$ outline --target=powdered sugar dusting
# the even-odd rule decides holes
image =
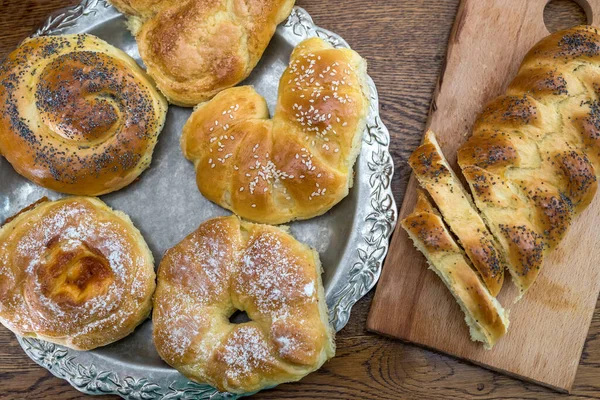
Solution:
[[[282,317],[290,313],[290,309],[302,294],[302,288],[310,282],[303,274],[300,266],[304,263],[297,256],[293,254],[289,247],[283,245],[279,236],[272,232],[266,231],[252,238],[241,258],[240,269],[236,279],[240,291],[251,297],[256,306],[261,313],[269,314],[273,317]]]
[[[261,330],[257,327],[252,325],[244,325],[236,329],[226,342],[223,349],[223,358],[228,366],[226,373],[229,378],[235,380],[242,379],[250,374],[254,374],[256,369],[265,365],[276,362],[273,357]]]
[[[154,330],[157,347],[164,358],[195,372],[198,380],[216,385],[221,390],[242,387],[262,376],[267,380],[280,378],[287,373],[285,363],[296,363],[312,345],[302,337],[314,337],[314,331],[323,322],[317,302],[317,267],[311,258],[305,258],[303,249],[281,230],[270,226],[245,223],[233,216],[217,218],[208,221],[168,252],[160,267],[159,284],[155,297]],[[205,271],[214,269],[220,283],[219,296],[197,289],[213,279]],[[233,325],[224,318],[235,309],[246,310],[251,321]],[[323,333],[330,329],[323,323]]]
[[[10,288],[11,296],[0,297],[0,315],[18,330],[39,332],[50,336],[80,338],[98,330],[105,332],[108,338],[113,337],[109,332],[118,332],[123,324],[131,324],[130,316],[138,312],[139,302],[148,302],[152,290],[146,282],[154,274],[152,264],[141,254],[143,250],[137,247],[127,224],[113,215],[108,219],[105,210],[99,211],[96,205],[86,199],[74,197],[60,201],[43,203],[36,208],[20,216],[19,224],[8,232],[9,223],[0,232],[5,244],[0,247],[1,275],[8,275],[16,278]],[[88,287],[90,279],[95,283]]]
[[[314,293],[315,289],[315,287],[314,282],[310,282],[305,285],[303,291],[305,296],[310,297],[312,297]]]
[[[158,314],[157,319],[163,321],[169,321],[168,326],[168,331],[158,331],[165,346],[169,348],[176,356],[183,357],[191,346],[193,339],[199,334],[199,329],[203,323],[203,315],[202,310],[196,309],[196,312],[189,312],[188,308],[190,303],[186,295],[182,293],[173,293],[173,296],[169,302],[160,302],[156,305]]]
[[[275,339],[278,344],[279,349],[278,349],[280,357],[284,358],[293,355],[301,349],[301,343],[293,334],[289,334],[276,337]]]
[[[218,222],[211,226],[204,226],[204,231],[200,234],[194,233],[184,240],[181,244],[184,250],[169,252],[166,257],[166,263],[170,269],[170,274],[174,280],[185,287],[186,292],[190,293],[200,304],[206,304],[213,301],[223,294],[227,287],[227,277],[231,268],[231,245],[224,235],[225,225]]]

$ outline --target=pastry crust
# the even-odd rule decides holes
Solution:
[[[136,37],[140,54],[147,68],[148,72],[171,103],[182,106],[194,106],[211,98],[221,90],[235,85],[247,77],[260,59],[278,25],[289,15],[295,0],[182,0],[178,1],[136,0],[110,0],[113,5],[130,16],[130,27]]]
[[[71,197],[56,201],[44,201],[19,214],[0,229],[0,322],[18,335],[38,338],[79,350],[88,350],[114,342],[126,336],[150,314],[151,298],[155,288],[155,276],[152,255],[140,233],[124,213],[112,210],[99,199],[86,197]]]
[[[318,254],[279,228],[240,221],[236,216],[210,219],[174,247],[167,251],[159,267],[157,289],[154,298],[153,327],[154,342],[159,353],[164,360],[192,380],[212,385],[221,391],[236,393],[248,393],[285,382],[296,381],[319,367],[335,353],[334,333],[328,319]],[[234,325],[228,318],[237,310],[244,310],[252,321]]]
[[[560,243],[575,216],[587,207],[596,193],[600,158],[600,123],[597,86],[600,77],[597,66],[600,59],[600,35],[593,26],[580,26],[555,33],[543,39],[531,49],[524,59],[517,75],[507,89],[507,93],[488,104],[475,123],[472,136],[458,151],[458,162],[471,189],[478,207],[501,246],[514,282],[524,294],[539,274],[546,255]]]
[[[420,184],[427,190],[441,212],[446,222],[457,237],[469,258],[492,295],[496,296],[502,287],[504,276],[504,260],[497,249],[497,243],[480,216],[468,193],[446,160],[436,140],[434,133],[430,129],[425,135],[422,145],[417,148],[410,157],[409,162]]]
[[[152,153],[166,116],[167,103],[135,61],[122,51],[93,36],[82,34],[78,35],[44,36],[27,39],[5,59],[0,68],[0,152],[12,165],[17,172],[40,186],[60,192],[81,195],[100,195],[120,189],[135,180],[150,164]]]
[[[422,190],[417,191],[417,203],[413,212],[401,222],[402,226],[407,232],[417,248],[426,256],[430,267],[441,279],[455,298],[465,315],[465,321],[469,327],[472,340],[483,342],[486,349],[491,349],[498,340],[506,333],[509,324],[508,315],[497,300],[492,296],[473,270],[465,256],[448,231],[441,217],[431,204]]]
[[[321,39],[313,38],[300,43],[292,53],[290,64],[281,78],[274,117],[270,120],[266,102],[252,87],[244,86],[225,90],[206,103],[199,105],[184,126],[181,143],[184,156],[194,162],[199,190],[205,197],[247,219],[261,223],[278,224],[297,219],[308,219],[324,213],[344,198],[352,185],[353,167],[359,152],[369,106],[368,87],[366,83],[366,62],[355,52],[348,49],[336,49]]]

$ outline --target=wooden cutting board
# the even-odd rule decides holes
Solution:
[[[369,330],[411,342],[467,360],[485,367],[563,391],[569,391],[574,381],[581,354],[600,289],[600,193],[588,209],[579,216],[558,248],[548,258],[538,279],[523,299],[515,305],[511,304],[516,291],[509,278],[499,298],[502,304],[510,310],[510,328],[506,336],[490,351],[485,351],[481,345],[470,341],[463,314],[449,292],[433,272],[427,269],[425,259],[413,246],[406,233],[398,224],[371,308],[367,324]],[[549,0],[462,0],[450,38],[446,63],[442,71],[431,107],[428,127],[436,132],[446,156],[456,171],[456,150],[466,140],[475,119],[487,102],[502,93],[515,74],[526,52],[539,40],[549,34],[543,22],[543,10]],[[416,180],[411,175],[399,216],[400,220],[411,212],[415,204]],[[589,22],[597,26],[600,21],[600,0],[580,0],[580,4],[586,12]]]

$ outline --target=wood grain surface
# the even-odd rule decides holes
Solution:
[[[508,277],[498,298],[510,315],[510,325],[507,335],[497,343],[492,351],[486,351],[481,344],[471,341],[463,313],[441,280],[427,268],[427,262],[400,225],[396,230],[367,323],[368,329],[444,352],[487,367],[565,391],[570,390],[576,375],[581,353],[600,290],[600,252],[597,229],[600,219],[600,195],[575,221],[562,242],[544,261],[544,267],[534,285],[520,302],[512,304],[519,293]],[[505,91],[507,85],[514,78],[523,58],[533,45],[550,33],[544,24],[543,13],[546,0],[462,0],[450,38],[444,71],[435,93],[428,125],[436,134],[445,155],[455,171],[460,171],[456,162],[456,151],[466,140],[476,118],[488,102]],[[400,220],[412,212],[415,204],[417,183],[413,175],[409,182],[400,212]],[[584,0],[590,11],[591,22],[596,25],[600,18],[600,0]],[[390,312],[398,318],[390,320]]]
[[[338,355],[320,370],[297,383],[282,385],[275,389],[258,394],[255,398],[286,399],[438,399],[461,398],[496,399],[581,399],[600,398],[600,303],[598,303],[587,338],[571,397],[562,395],[534,384],[523,382],[434,352],[366,332],[365,324],[372,297],[371,292],[354,307],[349,325],[337,335]],[[459,0],[422,0],[400,1],[378,0],[297,0],[297,4],[307,9],[317,24],[340,34],[369,61],[369,72],[378,86],[382,110],[381,114],[392,135],[392,148],[396,169],[393,187],[397,203],[401,205],[408,178],[406,158],[419,143],[424,129],[432,96],[443,62]],[[29,360],[9,331],[0,326],[0,399],[81,399],[86,397]],[[0,27],[0,57],[9,51],[52,11],[76,2],[72,0],[1,0]],[[547,24],[554,30],[583,22],[583,12],[567,0],[556,0],[547,7]]]

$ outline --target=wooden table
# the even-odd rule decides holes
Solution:
[[[392,135],[392,148],[396,169],[393,185],[396,201],[400,204],[408,176],[406,157],[420,140],[436,80],[443,63],[447,41],[459,0],[416,0],[408,1],[370,0],[297,0],[297,4],[308,10],[317,24],[338,33],[368,60],[370,73],[378,87],[382,109],[381,114]],[[261,398],[327,399],[470,398],[494,399],[499,398],[551,398],[567,397],[538,386],[507,377],[452,358],[366,332],[365,323],[372,296],[372,291],[354,307],[349,325],[337,335],[338,355],[320,370],[297,383],[283,385],[255,396]],[[30,360],[23,352],[12,334],[0,325],[0,399],[35,399],[46,398],[77,399],[86,397]],[[2,0],[2,12],[0,18],[0,55],[5,55],[52,11],[74,3],[79,0]],[[600,398],[600,305],[599,301],[586,343],[571,398]],[[547,7],[548,26],[553,30],[581,23],[584,14],[568,0],[556,0]]]

